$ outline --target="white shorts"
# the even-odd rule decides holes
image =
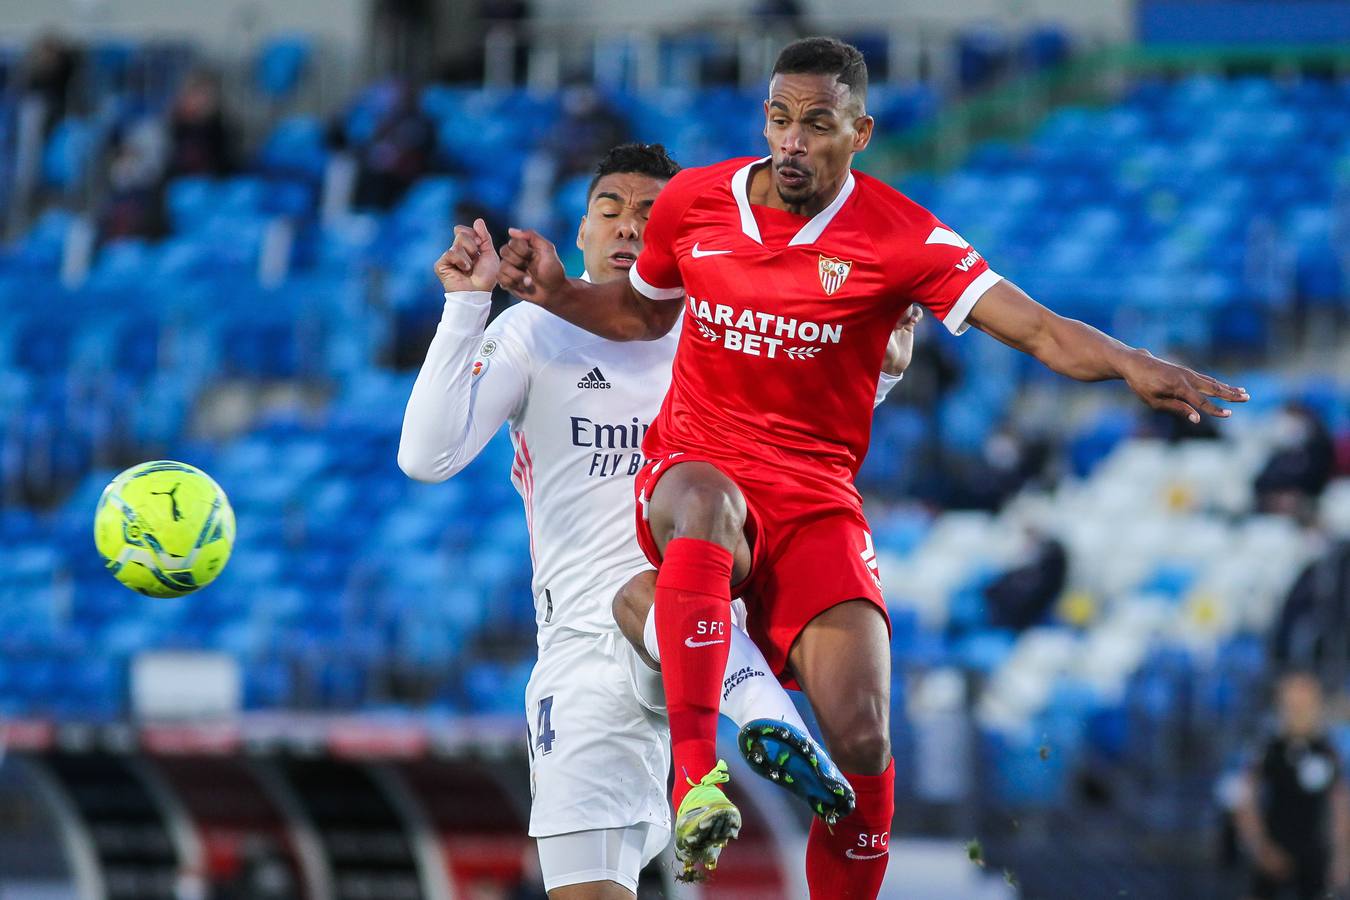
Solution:
[[[622,828],[586,831],[542,837],[537,840],[543,878],[546,891],[570,885],[609,881],[619,884],[636,894],[641,870],[662,852],[669,840],[670,832],[649,823],[640,823]]]
[[[666,790],[670,767],[669,734],[665,717],[649,711],[637,697],[631,661],[637,654],[616,631],[600,635],[577,633],[556,635],[540,655],[526,689],[532,801],[529,834],[535,838],[648,824],[668,835],[672,825]]]

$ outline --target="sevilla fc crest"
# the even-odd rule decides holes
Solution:
[[[833,295],[842,287],[850,273],[853,262],[835,258],[829,258],[822,255],[819,259],[819,276],[823,287],[827,296]]]

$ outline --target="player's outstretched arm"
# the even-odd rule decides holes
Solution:
[[[1157,358],[1145,350],[1133,348],[1081,322],[1056,315],[1005,279],[990,287],[970,311],[968,322],[1005,344],[1032,355],[1054,371],[1080,381],[1096,381],[1120,378],[1150,407],[1182,415],[1198,424],[1201,412],[1218,417],[1228,417],[1232,411],[1216,406],[1211,397],[1230,402],[1245,402],[1249,397],[1244,389],[1230,386],[1208,376]]]
[[[670,331],[682,310],[683,301],[653,301],[639,295],[626,280],[597,284],[567,277],[554,245],[534,231],[512,228],[509,242],[501,248],[500,286],[522,299],[540,306],[577,326],[607,339],[621,341],[658,339]]]

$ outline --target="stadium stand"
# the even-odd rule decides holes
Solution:
[[[414,486],[395,467],[398,428],[412,379],[407,367],[438,318],[439,296],[428,271],[466,203],[482,204],[499,223],[525,209],[564,248],[584,205],[587,174],[547,171],[550,144],[568,118],[568,95],[430,85],[410,102],[400,86],[380,82],[355,96],[333,125],[299,112],[279,119],[235,174],[174,176],[162,190],[166,234],[90,240],[91,218],[53,205],[0,248],[0,697],[1,717],[110,723],[131,714],[130,669],[145,649],[218,650],[241,662],[245,709],[351,711],[414,708],[438,714],[517,714],[533,658],[527,536],[508,477],[510,449],[502,440],[453,483]],[[1195,828],[1166,798],[1182,785],[1194,793],[1229,766],[1256,716],[1270,633],[1293,581],[1319,551],[1321,537],[1287,515],[1260,514],[1253,484],[1277,446],[1278,411],[1295,401],[1311,406],[1343,448],[1350,439],[1350,384],[1320,375],[1249,366],[1239,379],[1256,399],[1217,436],[1163,440],[1147,417],[1100,404],[1061,419],[1044,436],[1057,463],[1018,473],[996,497],[969,502],[998,441],[1027,450],[1025,395],[1067,398],[1043,373],[980,337],[954,341],[925,328],[933,369],[957,372],[921,403],[894,400],[878,410],[873,454],[863,472],[894,625],[896,730],[904,791],[915,801],[979,798],[980,807],[1034,817],[1081,806],[1086,778],[1161,829]],[[1005,274],[1048,305],[1138,343],[1222,361],[1270,360],[1272,336],[1344,304],[1350,213],[1350,85],[1341,79],[1201,76],[1138,81],[1107,107],[1058,109],[1024,143],[985,142],[955,172],[907,177],[901,187],[953,224]],[[108,579],[89,540],[90,515],[99,492],[119,466],[170,451],[213,473],[236,505],[239,538],[230,567],[205,596],[146,602]],[[756,94],[714,87],[597,98],[628,134],[665,143],[686,166],[757,151]],[[39,188],[61,202],[79,196],[134,113],[66,114],[43,137]],[[1048,612],[1020,631],[998,624],[984,591],[1000,574],[1031,559],[1030,534],[1062,542],[1068,570]],[[90,55],[115,108],[121,83],[155,86],[135,100],[166,109],[190,52],[180,48],[96,46]],[[969,695],[976,709],[979,784],[931,785],[932,755]],[[252,71],[259,91],[279,104],[300,89],[311,50],[288,37],[267,45]],[[929,87],[878,85],[869,99],[881,130],[898,131],[934,116],[941,102]],[[417,123],[431,124],[431,154],[390,175],[363,168],[370,147]],[[1320,497],[1317,519],[1327,533],[1350,537],[1350,479],[1342,472]],[[322,834],[325,768],[299,762],[291,779]],[[972,37],[962,48],[962,72],[979,83],[996,49]],[[163,859],[133,859],[124,896],[148,896],[139,878],[168,878]],[[1027,45],[1038,66],[1054,64],[1066,51],[1049,31]],[[343,209],[361,179],[380,175],[379,202]],[[110,760],[63,776],[95,794]],[[378,832],[398,815],[371,791],[368,828]],[[0,136],[12,147],[19,109],[6,94]],[[379,866],[412,872],[409,848],[396,846]],[[275,813],[259,801],[243,813],[275,831]],[[1195,751],[1184,771],[1169,750],[1182,739]],[[293,846],[276,839],[293,876]],[[116,848],[100,848],[115,876]]]

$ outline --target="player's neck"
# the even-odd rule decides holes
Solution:
[[[774,186],[772,168],[766,163],[756,167],[752,172],[747,191],[747,196],[751,204],[782,210],[799,216],[813,217],[827,207],[835,200],[847,178],[847,169],[840,177],[838,181],[827,190],[816,195],[803,204],[790,204],[783,199]]]

